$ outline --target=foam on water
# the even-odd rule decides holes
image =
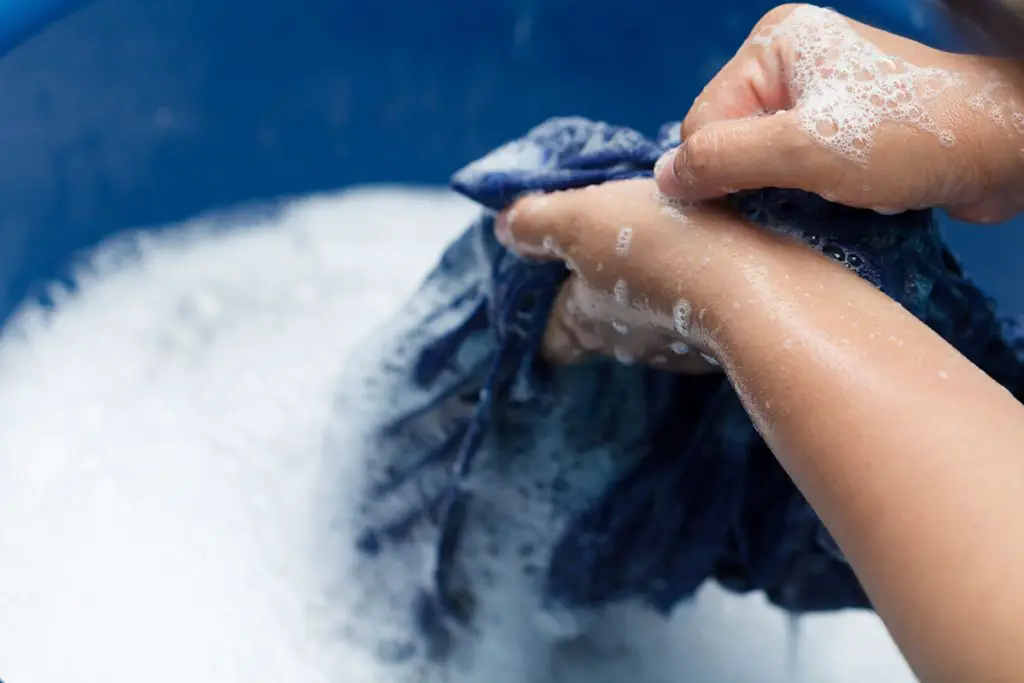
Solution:
[[[273,212],[204,219],[152,237],[104,246],[80,278],[80,293],[63,297],[57,313],[48,316],[30,306],[0,338],[0,674],[10,683],[392,683],[389,674],[344,636],[344,559],[354,544],[341,521],[350,502],[343,490],[361,460],[358,454],[324,451],[323,434],[342,417],[331,413],[336,380],[354,343],[395,309],[475,211],[467,202],[440,191],[370,190],[298,201]],[[805,620],[796,679],[789,675],[787,620],[758,597],[739,598],[708,588],[669,625],[640,610],[624,608],[601,624],[589,645],[569,648],[556,661],[561,683],[678,682],[732,683],[910,681],[910,676],[876,620],[869,615],[838,615]],[[410,577],[419,578],[423,568],[409,567]]]

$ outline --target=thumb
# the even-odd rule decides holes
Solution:
[[[666,195],[691,202],[713,199],[741,190],[751,190],[769,187],[801,189],[813,192],[834,191],[829,185],[837,174],[828,172],[829,165],[837,163],[803,131],[798,110],[788,110],[777,114],[744,119],[722,120],[707,124],[693,133],[677,148],[668,152],[658,163],[655,173],[659,190]]]

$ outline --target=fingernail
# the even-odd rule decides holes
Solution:
[[[498,214],[495,220],[494,225],[495,238],[500,244],[511,250],[513,243],[513,239],[511,231],[511,225],[515,215],[516,209],[512,208]]]
[[[681,153],[685,155],[685,151],[681,145],[666,152],[656,163],[654,169],[654,176],[660,192],[669,196],[680,196],[683,192],[683,187],[675,168],[675,163],[677,156]]]

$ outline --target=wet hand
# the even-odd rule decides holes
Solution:
[[[964,220],[984,223],[1002,221],[1024,209],[1024,86],[1019,65],[997,60],[942,52],[809,5],[786,5],[767,13],[738,52],[697,98],[682,125],[682,146],[665,157],[657,170],[660,190],[690,202],[719,197],[736,190],[778,187],[803,189],[847,205],[889,212],[937,206]]]
[[[521,199],[496,222],[496,237],[508,248],[529,258],[563,260],[574,271],[559,293],[541,348],[546,359],[559,364],[579,363],[596,353],[627,363],[638,362],[681,373],[717,372],[717,341],[724,325],[742,325],[742,311],[755,299],[750,289],[750,272],[787,249],[810,253],[804,246],[752,226],[728,209],[714,205],[684,206],[665,201],[652,180],[629,180]]]

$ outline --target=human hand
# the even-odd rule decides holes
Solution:
[[[943,52],[809,5],[784,5],[766,14],[734,57],[699,95],[682,125],[682,146],[664,157],[656,176],[662,192],[691,202],[718,197],[737,190],[776,187],[803,189],[846,205],[888,213],[917,208],[942,207],[956,218],[982,223],[1003,221],[1024,209],[1024,82],[1016,64]]]
[[[801,258],[820,258],[805,246],[749,224],[732,211],[713,204],[684,206],[667,203],[652,180],[613,181],[576,190],[524,197],[497,218],[495,235],[503,245],[522,255],[542,260],[560,259],[574,271],[559,293],[544,337],[542,353],[551,362],[570,365],[597,354],[687,374],[719,371],[720,334],[741,324],[747,307],[755,305],[751,274],[789,250],[798,252]],[[844,270],[830,262],[826,266]]]

